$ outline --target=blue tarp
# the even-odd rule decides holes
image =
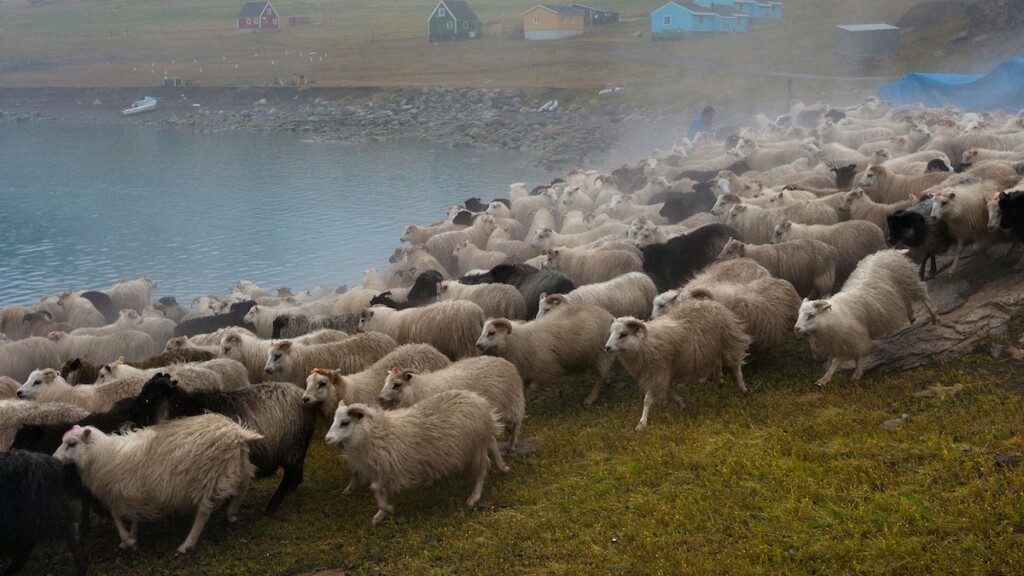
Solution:
[[[895,106],[920,102],[927,107],[941,107],[948,104],[969,111],[1001,109],[1014,113],[1024,108],[1024,58],[1017,57],[1004,61],[984,75],[969,75],[910,73],[894,83],[878,85],[877,90],[880,97]]]

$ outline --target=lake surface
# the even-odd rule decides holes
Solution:
[[[185,306],[193,296],[206,293],[226,294],[239,278],[247,278],[269,289],[287,285],[298,291],[321,281],[331,286],[359,284],[363,268],[373,266],[383,271],[406,223],[426,224],[443,218],[446,207],[472,197],[507,197],[509,182],[524,181],[532,187],[558,175],[532,165],[519,152],[455,150],[442,145],[410,141],[356,145],[315,142],[300,134],[236,132],[205,134],[133,124],[115,125],[39,123],[31,124],[0,124],[0,306],[29,303],[67,289],[104,289],[119,280],[147,274],[159,285],[153,295],[175,295]]]

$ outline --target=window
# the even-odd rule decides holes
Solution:
[[[704,24],[705,22],[705,17],[703,16],[698,16],[698,24]]]
[[[446,15],[445,8],[443,7],[439,7],[437,13],[437,15],[442,17]]]
[[[463,29],[468,29],[468,21],[464,21],[463,24]]]
[[[273,21],[273,25],[277,26],[278,24],[278,18],[274,18]]]
[[[562,16],[561,17],[561,23],[567,23],[568,21],[568,17],[564,15]]]
[[[454,22],[453,22],[449,20],[446,24],[447,29],[454,29]]]
[[[577,20],[575,20],[575,16],[570,16],[569,18],[569,22],[572,23],[573,23]]]
[[[540,20],[539,16],[535,15],[534,17],[533,15],[532,22],[534,24],[539,24],[540,22]]]
[[[663,19],[663,24],[665,25],[669,25],[672,23],[671,20],[671,16],[664,16]]]
[[[246,24],[248,25],[252,25],[252,18],[247,18],[246,20]]]

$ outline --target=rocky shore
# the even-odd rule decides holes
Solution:
[[[390,91],[310,88],[224,89],[187,87],[155,90],[131,89],[50,89],[0,90],[0,122],[30,122],[48,120],[74,120],[147,123],[210,132],[230,130],[279,131],[308,134],[312,138],[353,143],[413,138],[469,149],[505,149],[522,151],[537,163],[550,167],[588,166],[608,157],[635,158],[623,152],[627,149],[649,150],[683,132],[688,118],[680,114],[651,113],[629,107],[615,94],[587,95],[544,111],[539,110],[554,99],[532,96],[521,90],[424,88]],[[124,118],[118,111],[143,93],[156,95],[161,102],[155,112]]]

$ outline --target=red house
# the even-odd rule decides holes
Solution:
[[[259,2],[249,2],[245,3],[237,18],[237,28],[239,32],[257,32],[272,31],[279,28],[279,17],[277,12],[271,5],[269,1],[261,1]]]

